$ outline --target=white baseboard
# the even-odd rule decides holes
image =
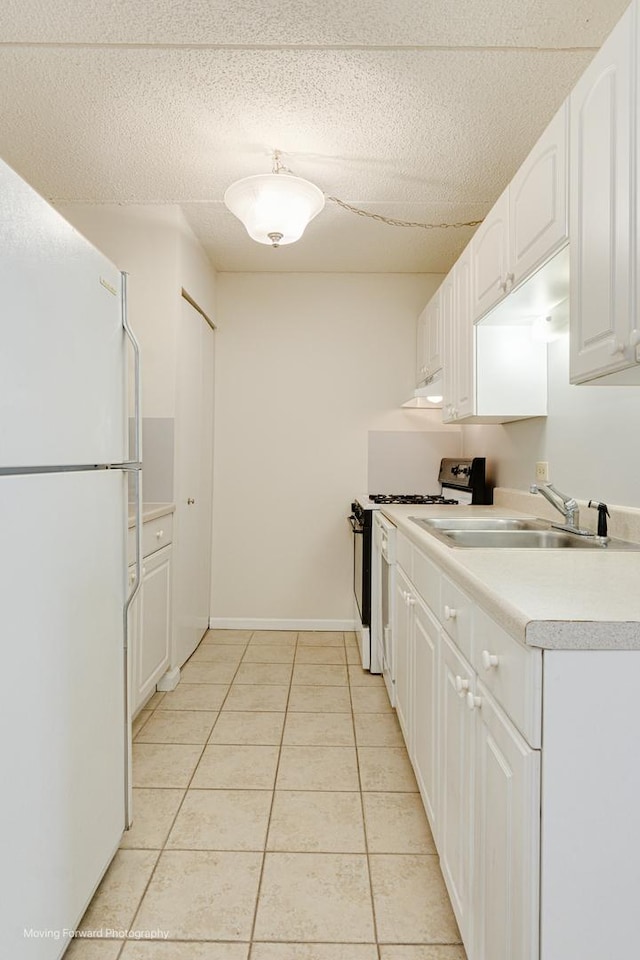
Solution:
[[[356,629],[356,621],[347,619],[342,620],[326,619],[309,620],[252,618],[231,618],[211,617],[208,625],[212,629],[272,630],[295,631],[352,631]]]
[[[159,691],[168,692],[173,691],[177,686],[180,679],[180,668],[176,667],[166,672],[158,681],[155,688]]]

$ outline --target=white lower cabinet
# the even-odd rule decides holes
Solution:
[[[128,627],[130,710],[132,718],[137,713],[155,690],[156,683],[169,667],[171,647],[172,548],[170,543],[143,557],[141,587],[129,613]],[[134,566],[129,567],[130,584],[135,577]]]
[[[416,597],[416,603],[412,605],[413,617],[412,629],[413,635],[413,699],[414,703],[413,720],[413,763],[416,777],[434,836],[439,832],[439,754],[437,734],[437,714],[439,703],[439,628],[437,622],[423,602]]]
[[[474,804],[473,829],[475,837],[473,860],[474,869],[472,893],[475,923],[470,954],[476,960],[538,960],[539,866],[540,752],[531,748],[495,703],[481,682],[475,691],[467,701],[474,720]]]
[[[413,669],[412,602],[415,596],[415,591],[401,568],[396,567],[395,625],[394,629],[395,639],[396,673],[396,712],[409,753],[411,757],[413,744],[412,723],[412,675]]]
[[[473,670],[448,638],[441,635],[441,668],[439,724],[441,795],[441,818],[439,834],[439,849],[442,871],[447,885],[458,924],[465,943],[469,943],[471,936],[470,898],[473,857],[473,777],[474,773],[473,740],[473,714],[466,707],[466,696],[474,690]]]
[[[421,584],[420,593],[401,565],[397,565],[396,626],[398,715],[440,858],[441,868],[469,960],[539,960],[540,786],[540,752],[525,737],[539,745],[541,720],[541,652],[526,649],[509,636],[414,546],[409,566]],[[437,607],[436,611],[424,600],[426,595]]]

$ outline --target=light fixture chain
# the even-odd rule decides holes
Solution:
[[[349,211],[359,216],[372,219],[389,225],[401,227],[412,227],[426,229],[438,229],[470,227],[478,226],[483,220],[474,220],[462,222],[450,223],[431,223],[407,221],[388,217],[356,207],[336,197],[331,196],[327,196],[328,200]]]

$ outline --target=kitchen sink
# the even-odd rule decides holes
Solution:
[[[541,520],[521,518],[484,517],[456,518],[446,518],[430,519],[411,517],[410,519],[415,523],[430,531],[436,530],[445,532],[450,530],[463,531],[496,531],[529,530],[546,530],[549,525]]]
[[[640,544],[612,539],[605,542],[595,537],[578,535],[553,528],[549,523],[541,520],[518,518],[468,518],[430,519],[411,517],[412,521],[449,546],[468,548],[583,549],[639,551]]]

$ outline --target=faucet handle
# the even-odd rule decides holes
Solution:
[[[538,484],[532,483],[529,488],[529,492],[532,494],[536,494],[539,492],[538,488]]]
[[[588,503],[589,508],[597,509],[598,515],[597,536],[599,537],[608,538],[608,528],[607,519],[610,515],[608,510],[608,506],[604,503],[590,500]]]

